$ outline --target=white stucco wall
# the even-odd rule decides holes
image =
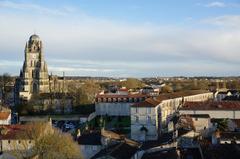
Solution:
[[[240,110],[179,110],[180,114],[209,114],[210,118],[222,119],[226,118],[233,119],[240,119]]]
[[[212,92],[208,92],[210,93],[205,93],[194,95],[184,97],[184,101],[205,101],[211,99],[213,99],[214,95]]]
[[[156,107],[131,107],[131,138],[138,141],[147,140],[156,140],[158,137],[158,123]],[[144,132],[140,130],[143,126],[149,131],[145,132]]]
[[[6,120],[0,120],[0,125],[11,125],[11,113]]]
[[[95,103],[96,116],[97,115],[107,115],[105,114],[112,116],[130,116],[130,105],[134,104],[132,103],[119,103],[115,102],[117,103]]]
[[[183,99],[182,97],[178,97],[178,98],[163,100],[158,106],[154,107],[141,107],[135,108],[137,107],[131,107],[131,138],[138,141],[142,139],[143,138],[143,134],[140,130],[142,126],[147,127],[148,131],[146,135],[145,140],[155,140],[157,139],[159,134],[164,128],[172,117],[178,108],[181,107]],[[184,101],[205,101],[213,98],[213,93],[202,93],[204,94],[200,94],[189,96],[184,97]],[[147,123],[147,116],[150,116],[152,121],[151,123]],[[147,108],[151,108],[151,113],[147,112]],[[138,117],[139,122],[136,122],[136,117]],[[137,108],[137,113],[136,111]]]
[[[34,145],[34,141],[32,140],[1,140],[2,147],[1,147],[3,152],[6,151],[21,150],[27,150],[31,149]]]
[[[211,126],[210,118],[202,118],[192,117],[193,121],[193,125],[195,126],[197,132],[198,131],[199,132],[200,131],[209,129]]]

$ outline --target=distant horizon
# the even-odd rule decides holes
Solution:
[[[25,0],[21,1],[13,0],[2,0],[0,3],[0,44],[1,42],[0,51],[1,55],[0,64],[0,74],[7,72],[15,76],[19,75],[20,70],[23,64],[25,43],[34,32],[39,35],[43,43],[45,58],[48,65],[48,72],[59,75],[63,72],[69,76],[114,77],[134,77],[138,78],[149,77],[163,77],[184,76],[188,77],[201,76],[213,76],[220,77],[239,76],[240,58],[239,49],[240,51],[240,2],[233,0],[226,0],[216,1],[210,0],[197,2],[194,0],[190,0],[161,2],[156,0],[150,2],[134,0],[130,1],[126,0],[119,1],[104,0],[100,2],[96,0],[90,2],[82,0],[42,1],[37,1]]]
[[[178,76],[151,76],[143,77],[145,76],[141,77],[131,76],[126,77],[116,76],[91,76],[75,75],[66,75],[66,73],[64,77],[71,78],[71,77],[76,78],[108,78],[119,79],[134,78],[138,79],[151,78],[240,78],[240,74],[239,76],[180,76],[182,75]],[[5,73],[1,73],[0,76],[6,73],[13,77],[18,77],[20,76],[16,74],[12,74],[8,72],[3,72]],[[53,76],[55,75],[59,77],[63,77],[63,74],[52,74]],[[52,73],[49,73],[49,77],[51,74]]]

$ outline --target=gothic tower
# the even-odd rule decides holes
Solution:
[[[34,94],[45,93],[49,92],[49,77],[48,72],[47,65],[44,59],[43,49],[42,42],[38,35],[35,34],[31,36],[26,44],[25,49],[25,58],[24,62],[23,67],[20,73],[21,84],[20,89],[20,96],[26,96],[27,94],[31,95]]]

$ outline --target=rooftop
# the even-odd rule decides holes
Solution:
[[[11,116],[11,112],[5,111],[1,111],[0,114],[0,120],[7,120],[9,116],[10,114]]]
[[[19,125],[5,125],[0,126],[0,140],[9,140],[23,138],[30,138],[29,136],[23,135],[27,132],[26,131],[29,127],[26,125],[21,125],[17,124]]]
[[[151,98],[147,98],[146,100],[136,104],[132,105],[132,107],[155,107],[159,104],[164,100],[172,99],[177,98],[188,96],[200,94],[205,93],[210,93],[209,91],[201,90],[193,90],[191,91],[185,91],[181,92],[167,93],[161,94],[157,97],[156,98],[156,99]]]
[[[123,94],[113,93],[115,94],[112,93],[110,94],[99,94],[95,97],[98,98],[139,98],[148,97],[146,95],[142,94],[138,93],[140,94]]]
[[[139,147],[128,144],[124,142],[121,142],[116,144],[106,147],[108,148],[103,149],[92,158],[93,159],[95,159],[103,157],[110,156],[116,159],[129,159],[137,152],[138,148]]]
[[[195,95],[200,94],[207,93],[211,93],[211,92],[204,90],[191,90],[187,91],[183,91],[179,92],[167,93],[160,94],[157,98],[157,100],[161,102],[161,101],[171,99],[178,98],[182,97]]]
[[[165,150],[153,152],[151,153],[144,153],[142,159],[162,159],[160,158],[166,159],[164,158],[169,159],[178,159],[178,157],[177,152],[175,148],[173,148],[171,149]]]
[[[195,118],[210,118],[209,114],[189,114],[190,117]]]
[[[101,145],[101,133],[99,132],[93,132],[95,133],[82,134],[78,139],[78,143],[81,145]]]
[[[238,101],[223,101],[219,102],[215,101],[209,101],[205,102],[185,102],[181,109],[179,110],[240,110],[240,102]]]
[[[212,146],[207,148],[205,152],[204,150],[204,154],[205,158],[210,159],[214,159],[218,158],[225,159],[239,159],[240,153],[240,149],[239,151],[240,146],[236,144],[222,144],[218,145],[212,145]]]
[[[139,103],[133,104],[132,107],[156,107],[160,102],[156,100],[155,100],[152,98],[147,98],[146,100]]]
[[[34,34],[30,36],[30,40],[32,41],[33,40],[40,40],[40,37],[38,35]]]

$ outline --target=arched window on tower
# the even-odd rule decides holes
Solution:
[[[33,85],[33,93],[37,93],[38,91],[38,87],[37,83],[34,82]]]

